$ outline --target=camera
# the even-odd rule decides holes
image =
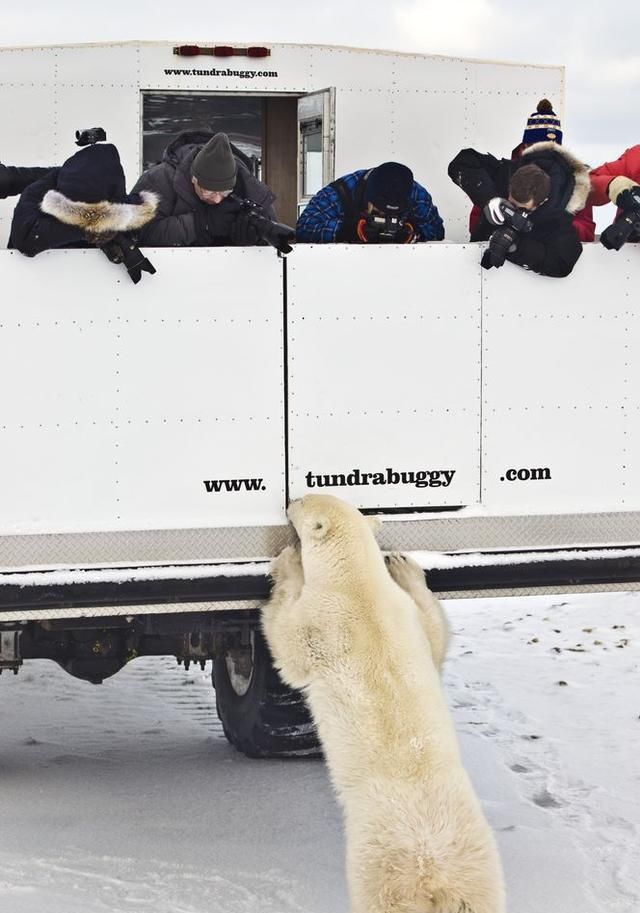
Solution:
[[[101,127],[93,127],[75,131],[76,141],[76,145],[82,147],[95,144],[99,142],[107,141],[106,131]]]
[[[357,223],[357,232],[359,239],[365,243],[408,243],[412,241],[414,236],[414,227],[402,216],[386,213],[385,215],[371,212]]]
[[[252,201],[232,193],[227,197],[239,205],[241,211],[247,214],[250,222],[259,239],[269,244],[281,253],[286,255],[292,251],[291,242],[295,240],[295,230],[287,225],[273,221],[263,214],[259,205]]]
[[[499,204],[500,211],[504,218],[504,224],[509,225],[514,229],[521,234],[525,234],[533,228],[533,223],[530,217],[529,210],[517,206],[504,199],[500,199]],[[496,219],[488,215],[489,221],[496,225]],[[485,214],[491,206],[492,201],[485,208]]]

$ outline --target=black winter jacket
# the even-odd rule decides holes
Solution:
[[[570,274],[583,249],[572,223],[574,214],[584,207],[590,188],[588,168],[572,156],[567,150],[553,142],[544,142],[531,145],[518,160],[501,159],[469,149],[462,150],[449,165],[448,172],[451,179],[465,191],[474,204],[483,208],[492,197],[507,197],[511,175],[519,168],[531,164],[536,164],[551,176],[551,197],[531,215],[532,231],[520,237],[516,250],[506,255],[509,261],[546,276],[563,277]],[[472,241],[487,241],[496,228],[482,215],[471,236]]]
[[[7,166],[0,163],[0,199],[21,194],[27,186],[47,174],[50,168],[46,167],[29,167]]]
[[[29,184],[22,193],[14,211],[9,238],[8,247],[17,249],[27,256],[34,256],[48,249],[63,248],[85,248],[90,246],[83,232],[78,227],[67,225],[50,215],[43,213],[39,207],[48,190],[56,189],[60,167],[45,169],[44,176]]]
[[[219,246],[232,244],[230,233],[240,210],[237,203],[226,199],[214,206],[200,200],[194,191],[191,176],[191,163],[202,147],[214,134],[206,131],[184,131],[166,149],[161,163],[150,168],[141,175],[133,189],[133,194],[145,190],[154,191],[160,198],[156,218],[139,232],[140,243],[150,246]],[[253,176],[243,162],[240,151],[231,146],[238,165],[235,194],[251,200],[263,208],[264,214],[271,219],[276,219],[272,204],[276,198],[269,188]]]

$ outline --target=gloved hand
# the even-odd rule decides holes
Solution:
[[[124,264],[132,281],[136,284],[140,281],[142,270],[150,274],[155,274],[156,270],[148,259],[142,253],[133,239],[127,238],[122,245]]]
[[[250,213],[243,211],[239,211],[230,225],[230,238],[234,246],[246,246],[258,244],[260,239],[252,221]]]
[[[489,248],[484,252],[481,262],[481,266],[486,269],[493,267],[499,268],[503,266],[508,253],[515,251],[517,247],[518,237],[518,233],[512,227],[506,227],[495,230],[489,240]]]
[[[142,270],[154,275],[156,271],[151,263],[141,252],[134,239],[122,233],[117,233],[112,240],[105,244],[101,248],[109,260],[114,263],[123,263],[132,281],[136,284],[140,281]]]
[[[507,200],[501,197],[495,197],[490,199],[483,209],[483,213],[486,219],[493,225],[500,226],[504,224],[506,217],[504,207],[512,208]]]
[[[632,213],[640,218],[640,186],[636,185],[619,193],[616,199],[616,205],[626,213]]]
[[[607,227],[600,235],[600,241],[607,250],[620,250],[622,246],[626,243],[636,227],[640,227],[640,213],[638,219],[623,215],[618,217],[613,224]]]

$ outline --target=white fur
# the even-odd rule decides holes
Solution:
[[[40,207],[43,212],[66,224],[75,226],[88,233],[96,235],[132,231],[142,227],[154,217],[159,201],[158,195],[149,191],[140,191],[141,202],[140,204],[103,201],[88,203],[72,200],[56,190],[49,190],[42,199]]]
[[[547,149],[552,150],[565,158],[572,169],[574,178],[574,188],[570,198],[565,208],[567,212],[574,214],[583,209],[586,204],[591,188],[588,166],[583,163],[563,146],[551,141],[543,141],[527,147],[523,152],[523,157],[530,154]]]
[[[505,913],[501,868],[493,837],[461,762],[455,732],[442,692],[429,638],[436,632],[441,657],[446,645],[446,631],[429,591],[426,597],[413,566],[401,569],[397,557],[390,561],[391,574],[400,578],[400,587],[390,574],[367,521],[356,509],[328,495],[309,495],[290,506],[289,515],[300,537],[300,549],[289,547],[273,562],[274,594],[263,610],[263,628],[276,664],[290,686],[304,689],[319,731],[333,783],[344,810],[351,913]]]

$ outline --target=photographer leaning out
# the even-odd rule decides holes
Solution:
[[[275,198],[269,187],[253,176],[241,159],[241,153],[231,145],[226,134],[203,131],[183,131],[165,150],[162,162],[143,173],[134,187],[134,192],[153,191],[161,198],[155,219],[144,228],[140,235],[141,242],[149,246],[243,246],[261,243],[251,216],[238,198],[254,202],[268,219],[275,220],[273,205]]]
[[[414,180],[411,170],[402,163],[387,162],[371,169],[362,169],[343,176],[323,188],[314,195],[298,219],[296,233],[297,241],[311,243],[410,243],[444,239],[443,222],[428,191]]]
[[[137,231],[153,217],[156,211],[157,199],[153,193],[127,194],[124,173],[116,147],[107,142],[79,150],[60,167],[48,169],[43,176],[29,184],[22,193],[14,211],[8,247],[15,248],[28,257],[33,257],[45,250],[61,247],[101,247],[121,232]]]
[[[586,203],[590,188],[588,168],[561,145],[555,123],[560,124],[555,115],[542,112],[543,123],[557,132],[547,134],[545,127],[537,126],[533,132],[555,137],[541,141],[525,142],[525,148],[516,159],[499,159],[471,148],[462,149],[449,165],[448,175],[483,212],[471,232],[471,241],[490,241],[480,263],[484,268],[499,267],[507,261],[545,276],[560,278],[570,274],[582,251],[574,220]]]
[[[17,183],[21,173],[24,188],[14,211],[8,246],[30,257],[49,249],[102,247],[111,260],[116,258],[111,249],[117,235],[118,245],[133,246],[139,268],[153,271],[139,253],[129,233],[138,230],[153,218],[158,200],[153,193],[127,194],[124,174],[116,147],[107,143],[88,146],[78,151],[60,166],[47,169],[15,169]],[[118,255],[129,269],[129,252],[118,249]]]

